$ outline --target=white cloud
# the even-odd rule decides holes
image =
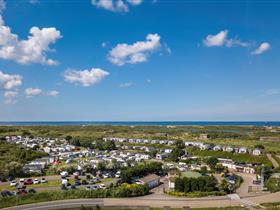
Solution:
[[[140,5],[142,2],[142,0],[127,0],[130,4],[135,5]]]
[[[150,79],[146,79],[147,84],[148,83],[151,83],[153,81]]]
[[[6,74],[1,71],[0,72],[0,89],[10,90],[19,86],[22,84],[22,78],[23,80],[22,76],[13,74]]]
[[[218,34],[214,35],[208,35],[204,41],[204,43],[207,47],[220,46],[224,45],[227,39],[228,31],[229,30],[222,30],[224,31],[220,31]]]
[[[268,42],[265,42],[261,43],[261,44],[256,50],[252,52],[252,54],[257,55],[261,54],[270,49],[271,47],[271,46]]]
[[[92,0],[92,5],[96,6],[98,8],[103,8],[103,9],[115,12],[126,12],[128,11],[128,7],[124,2],[123,0],[116,0],[118,1],[110,0]]]
[[[7,104],[15,104],[17,102],[16,98],[18,94],[18,92],[16,91],[6,91],[5,93],[4,91],[4,96],[5,100],[4,103]]]
[[[59,92],[55,90],[50,90],[52,91],[49,91],[45,94],[48,96],[55,97],[59,95]]]
[[[50,44],[54,44],[56,41],[62,37],[59,31],[54,28],[43,28],[41,29],[37,27],[32,27],[29,32],[30,34],[26,40],[19,40],[18,35],[12,33],[10,28],[5,25],[1,15],[0,16],[0,58],[6,60],[12,60],[18,63],[23,64],[38,63],[50,65],[54,65],[58,62],[54,60],[47,57],[47,52],[54,51],[48,47]]]
[[[4,9],[5,11],[6,5],[6,4],[4,0],[0,0],[0,14]]]
[[[64,74],[64,79],[68,82],[73,83],[77,85],[81,85],[85,87],[91,86],[97,84],[107,76],[109,75],[109,72],[103,70],[99,68],[93,68],[90,70],[67,70]]]
[[[214,35],[207,35],[207,36],[203,41],[204,45],[208,47],[218,47],[225,46],[230,48],[231,47],[239,46],[242,47],[248,47],[250,44],[246,42],[244,42],[237,38],[228,38],[228,30],[223,30],[218,33]]]
[[[122,88],[128,88],[132,86],[134,84],[131,82],[124,82],[126,83],[121,83],[119,87]]]
[[[134,64],[143,62],[147,61],[149,54],[160,47],[161,45],[160,40],[160,36],[157,34],[148,34],[146,37],[146,41],[138,41],[130,45],[125,43],[121,44],[119,44],[110,51],[108,57],[109,61],[114,64],[121,66],[127,63]]]
[[[25,91],[26,97],[29,98],[31,97],[40,95],[42,92],[42,90],[38,88],[27,88]]]
[[[109,11],[116,12],[128,12],[129,10],[129,5],[135,6],[139,5],[144,1],[140,0],[91,0],[92,5],[98,7],[96,8],[101,8]]]

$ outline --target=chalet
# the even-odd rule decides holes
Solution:
[[[170,153],[162,153],[160,154],[156,154],[156,159],[158,160],[162,160],[168,158]]]
[[[258,156],[261,155],[262,151],[259,149],[257,148],[252,151],[252,155]]]

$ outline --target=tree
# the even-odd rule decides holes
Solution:
[[[183,141],[181,140],[176,140],[175,144],[176,148],[183,149],[185,148],[185,145]]]
[[[212,169],[210,170],[214,170],[216,165],[219,161],[216,157],[211,157],[206,160],[206,164],[210,166],[209,167]]]
[[[174,148],[176,149],[173,149],[170,155],[170,159],[173,161],[177,162],[179,159],[179,157],[183,156],[185,153],[185,151],[184,150],[179,148]]]

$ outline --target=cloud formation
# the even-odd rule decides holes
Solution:
[[[25,94],[27,98],[31,98],[31,97],[40,95],[42,92],[42,90],[38,88],[28,88],[25,90]]]
[[[268,42],[265,42],[261,43],[259,47],[254,51],[253,50],[252,54],[257,55],[261,54],[267,51],[271,48],[271,46]]]
[[[1,15],[0,16],[0,58],[6,60],[12,60],[20,64],[39,63],[49,65],[56,65],[57,61],[47,57],[47,52],[54,51],[48,45],[53,44],[62,37],[60,31],[53,27],[49,28],[43,28],[41,29],[37,27],[32,27],[29,32],[30,34],[26,40],[19,40],[18,35],[12,33],[10,27],[6,26],[5,25]]]
[[[93,68],[89,70],[69,70],[65,71],[64,76],[65,81],[78,85],[81,85],[85,87],[91,86],[96,84],[103,80],[105,77],[109,75],[109,72],[106,71],[99,68]]]
[[[248,47],[250,44],[246,42],[244,42],[237,38],[228,38],[228,35],[229,31],[227,30],[223,30],[218,33],[214,35],[207,35],[207,36],[203,41],[204,45],[208,47],[218,47],[225,46],[230,48],[231,47],[239,46],[242,47]]]
[[[138,41],[130,45],[125,43],[119,44],[110,51],[108,57],[109,61],[114,64],[117,65],[121,66],[128,63],[130,64],[134,64],[143,62],[147,61],[148,57],[150,54],[161,46],[160,40],[160,36],[157,34],[148,34],[146,37],[146,41]]]
[[[50,90],[52,91],[49,91],[45,94],[48,96],[55,97],[59,95],[59,92],[55,90]]]
[[[18,92],[16,91],[6,91],[5,93],[4,91],[4,96],[5,100],[4,103],[7,104],[15,104],[17,102],[16,98],[18,94]]]
[[[142,2],[142,0],[91,0],[92,5],[98,7],[96,8],[101,8],[109,11],[116,12],[128,12],[129,10],[129,5],[136,6],[141,4]]]
[[[121,88],[128,88],[132,86],[134,84],[131,82],[124,82],[126,83],[122,83],[118,86]]]
[[[0,14],[4,9],[5,11],[6,5],[6,4],[4,0],[0,0]]]
[[[9,90],[10,90],[19,86],[23,83],[22,82],[23,79],[21,75],[11,74],[6,74],[1,71],[0,72],[0,89]]]

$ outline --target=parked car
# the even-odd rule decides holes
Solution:
[[[86,188],[84,189],[88,190],[92,190],[90,185],[88,185],[84,187]]]
[[[97,190],[99,188],[95,185],[93,185],[92,188],[93,190]]]
[[[101,189],[106,189],[106,188],[105,184],[100,184],[99,187]]]
[[[41,183],[47,183],[47,180],[45,178],[41,178]]]
[[[89,184],[86,180],[82,180],[81,184],[84,185],[88,185]]]
[[[67,190],[67,188],[63,183],[61,186],[61,190]]]
[[[27,179],[24,183],[25,185],[29,185],[33,184],[33,180],[31,178]]]
[[[39,179],[34,179],[33,184],[39,184],[40,183]]]
[[[7,190],[2,190],[4,191],[1,191],[1,196],[4,197],[9,197],[14,195],[9,191]]]
[[[95,184],[95,182],[92,178],[90,181],[89,179],[89,183],[90,185]]]
[[[76,185],[71,185],[71,189],[76,189]]]
[[[28,192],[29,193],[33,194],[37,192],[36,191],[35,189],[29,189]]]
[[[19,181],[19,182],[24,183],[25,181],[25,179],[24,178],[20,178]]]
[[[14,180],[10,182],[10,186],[14,186],[12,187],[17,186],[17,184],[18,184],[16,180]]]
[[[24,189],[20,189],[17,191],[17,195],[24,195],[28,194],[26,190]]]
[[[75,183],[76,186],[80,186],[81,184],[82,183],[78,180],[76,180]]]
[[[59,174],[63,177],[67,177],[69,175],[67,171],[63,171]]]

